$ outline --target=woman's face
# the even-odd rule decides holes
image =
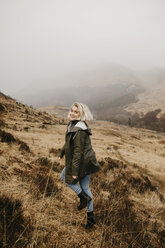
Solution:
[[[73,106],[70,111],[70,116],[69,116],[71,121],[78,120],[80,116],[80,114],[78,108],[75,106]]]

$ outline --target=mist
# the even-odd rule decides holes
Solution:
[[[0,0],[0,31],[1,35],[0,44],[0,91],[22,100],[26,98],[26,92],[30,94],[41,91],[54,89],[62,87],[64,89],[70,86],[99,86],[117,82],[116,78],[120,79],[126,74],[135,81],[139,71],[143,71],[155,68],[165,68],[165,54],[164,50],[165,38],[164,26],[165,20],[164,10],[165,4],[164,0],[141,0],[137,1],[133,0],[72,0],[68,1],[64,0],[14,0]]]

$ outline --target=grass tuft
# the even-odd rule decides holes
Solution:
[[[1,142],[5,142],[9,144],[13,142],[16,142],[16,140],[13,135],[3,130],[0,130],[0,132]]]
[[[19,248],[26,247],[30,241],[31,237],[31,228],[29,219],[25,218],[24,215],[21,201],[12,198],[1,194],[0,199],[0,247],[9,248]]]

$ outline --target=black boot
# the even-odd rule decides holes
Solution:
[[[81,210],[87,206],[87,204],[91,199],[92,198],[83,191],[77,196],[80,198],[80,205],[78,206],[78,210]]]
[[[96,218],[93,212],[94,211],[90,212],[87,212],[87,223],[85,227],[87,229],[91,228],[91,226],[92,228],[95,223],[96,225]]]

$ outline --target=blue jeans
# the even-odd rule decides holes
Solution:
[[[78,183],[72,184],[65,183],[68,187],[72,189],[77,195],[81,193],[82,191],[82,190],[88,195],[91,197],[91,201],[88,202],[87,207],[87,212],[89,212],[93,211],[93,199],[92,194],[89,187],[90,177],[90,175],[87,175],[79,181],[79,185]],[[62,171],[61,175],[61,179],[65,182],[65,167]]]

